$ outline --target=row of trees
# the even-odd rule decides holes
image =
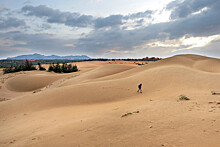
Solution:
[[[30,61],[26,60],[24,65],[17,65],[13,67],[14,66],[7,67],[9,68],[4,68],[3,71],[4,74],[18,72],[22,71],[26,71],[37,70],[37,69]]]
[[[117,61],[115,60],[124,61],[157,61],[162,59],[163,58],[151,57],[144,57],[146,58],[137,59],[133,58],[121,59],[107,59],[103,58],[93,59],[88,59],[84,61]]]
[[[52,60],[47,60],[41,59],[43,60],[31,60],[31,63],[36,66],[37,64],[38,66],[38,63],[44,64],[48,64],[49,66],[49,64],[58,63],[67,63],[82,62],[87,60],[72,60],[66,59],[60,60],[56,59]],[[0,60],[0,68],[6,68],[12,66],[14,67],[18,65],[22,65],[25,64],[25,60]]]
[[[78,70],[77,66],[76,65],[72,66],[71,64],[63,63],[62,65],[58,63],[57,64],[53,64],[49,66],[48,71],[49,72],[53,72],[51,71],[58,73],[64,73],[77,72]],[[3,72],[4,74],[17,72],[24,71],[26,71],[37,70],[36,66],[33,65],[30,61],[26,60],[25,63],[26,64],[21,65],[11,66],[3,69]],[[38,62],[38,69],[45,72],[46,68],[42,67],[40,62],[39,64]]]
[[[48,71],[51,72],[52,71],[58,73],[66,73],[77,72],[78,70],[77,66],[75,65],[72,66],[71,64],[63,63],[61,66],[58,62],[56,65],[53,64],[49,66]]]

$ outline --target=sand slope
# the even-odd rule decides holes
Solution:
[[[19,75],[15,77],[8,80],[7,79],[6,86],[9,90],[21,92],[32,91],[40,89],[46,86],[51,84],[57,80],[58,80],[67,76],[67,75],[49,73],[47,72],[36,72],[32,73]]]
[[[19,75],[6,81],[4,86],[10,90],[17,91],[32,91],[38,89],[42,90],[35,93],[28,93],[20,97],[0,103],[0,124],[0,142],[1,146],[6,146],[10,145],[19,146],[218,146],[220,143],[219,139],[220,135],[220,95],[211,95],[211,91],[220,91],[220,60],[218,59],[195,55],[179,55],[139,67],[128,65],[101,65],[97,67],[90,63],[94,68],[91,70],[83,70],[79,72],[71,74],[57,74],[32,72],[31,74]],[[186,94],[191,100],[189,101],[178,101],[179,94]],[[143,93],[141,94],[136,92],[138,83],[143,83]],[[137,111],[138,109],[140,112],[121,118],[124,113]],[[45,89],[48,84],[52,86]]]
[[[104,77],[107,77],[112,75],[116,75],[117,74],[131,69],[136,67],[138,66],[130,65],[126,65],[114,64],[112,65],[102,65],[98,67],[83,74],[81,74],[75,78],[69,79],[69,80],[64,82],[61,86],[71,85],[79,83],[89,82],[90,80],[97,79]]]

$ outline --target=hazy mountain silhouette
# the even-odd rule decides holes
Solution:
[[[14,57],[8,57],[7,60],[27,60],[25,59],[32,60],[38,60],[43,59],[47,60],[60,59],[77,59],[75,60],[80,59],[91,59],[91,58],[85,55],[73,56],[59,56],[55,55],[47,56],[35,53],[36,54],[22,55]]]

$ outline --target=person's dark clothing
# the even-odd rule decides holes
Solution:
[[[139,87],[138,88],[141,90],[142,84],[141,84],[137,86]]]

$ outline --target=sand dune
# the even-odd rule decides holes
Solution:
[[[206,59],[208,60],[203,60],[199,61],[194,64],[194,68],[196,68],[196,69],[212,73],[218,73],[220,72],[219,65],[220,67],[219,59]]]
[[[212,58],[196,55],[179,55],[150,63],[143,66],[123,65],[107,65],[92,63],[88,66],[81,63],[81,67],[92,68],[88,70],[83,69],[79,72],[71,74],[58,74],[43,72],[31,72],[28,74],[18,75],[13,78],[8,79],[2,86],[10,90],[18,92],[31,91],[41,89],[41,91],[34,93],[27,93],[20,97],[0,103],[0,124],[0,142],[1,146],[6,146],[10,145],[19,146],[147,146],[219,146],[220,128],[220,95],[211,95],[211,91],[220,91],[220,60]],[[179,101],[177,96],[184,94],[190,98],[190,101]],[[136,92],[138,83],[143,83],[143,93],[141,94]],[[122,119],[121,117],[124,113],[136,111],[140,109],[140,113],[135,113]],[[47,85],[53,85],[46,89]]]
[[[114,64],[112,65],[103,65],[96,68],[85,73],[80,75],[75,78],[73,78],[63,83],[62,84],[61,86],[71,85],[79,83],[88,82],[90,80],[96,79],[104,77],[106,77],[120,73],[136,67],[138,66],[130,65],[126,65]]]
[[[68,75],[61,75],[45,72],[35,72],[37,73],[32,73],[20,75],[10,79],[6,82],[6,86],[9,90],[21,92],[32,91],[37,90],[46,86],[49,85],[57,80],[58,80],[67,76]]]

